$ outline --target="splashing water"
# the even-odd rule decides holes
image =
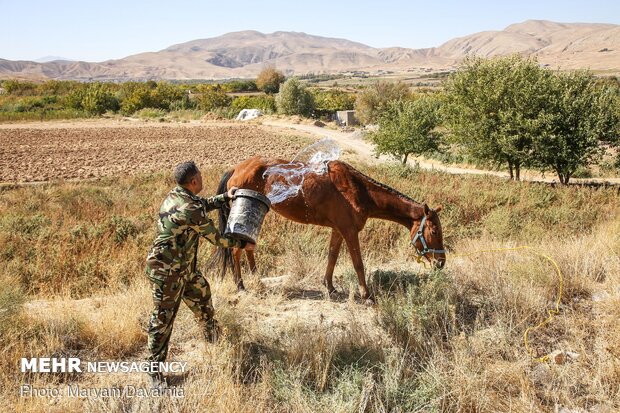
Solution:
[[[263,174],[263,178],[268,178],[271,183],[271,187],[267,195],[272,204],[278,203],[295,196],[301,191],[306,175],[312,173],[319,175],[325,174],[328,169],[327,162],[339,159],[340,153],[340,148],[334,140],[326,138],[306,147],[299,152],[292,161],[286,164],[279,164],[268,167]]]

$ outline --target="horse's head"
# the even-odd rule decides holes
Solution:
[[[434,210],[429,208],[428,205],[424,204],[424,214],[420,220],[415,222],[411,229],[411,243],[414,247],[418,256],[423,257],[434,263],[437,268],[442,268],[446,260],[446,255],[443,243],[442,229],[438,213],[442,210],[440,206]]]

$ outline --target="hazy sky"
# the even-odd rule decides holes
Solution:
[[[375,47],[397,46],[415,48],[438,46],[449,39],[487,30],[500,30],[511,24],[531,19],[542,19],[560,22],[591,22],[620,24],[620,0],[559,1],[531,0],[507,1],[460,1],[452,0],[398,1],[394,0],[362,1],[336,0],[280,1],[259,0],[251,1],[193,1],[185,0],[136,2],[128,0],[73,1],[53,0],[0,0],[0,58],[15,60],[32,60],[50,55],[79,60],[98,61],[123,57],[140,52],[161,50],[171,45],[197,39],[215,37],[229,32],[252,29],[267,33],[278,31],[298,31],[321,36],[345,38]]]

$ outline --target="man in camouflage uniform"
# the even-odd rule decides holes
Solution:
[[[235,247],[253,250],[254,244],[221,235],[211,219],[207,218],[207,212],[221,207],[233,198],[234,191],[238,188],[232,188],[226,193],[207,198],[202,198],[196,195],[202,190],[202,177],[194,161],[179,163],[174,173],[177,186],[169,192],[159,211],[157,236],[148,254],[146,262],[146,273],[152,284],[153,292],[154,310],[151,316],[148,331],[149,361],[161,362],[165,361],[174,320],[181,301],[185,302],[192,311],[204,330],[205,338],[212,343],[217,339],[219,329],[215,320],[209,283],[196,267],[199,236],[204,237],[216,246],[228,248]],[[155,385],[162,384],[162,376],[158,374],[151,374]]]

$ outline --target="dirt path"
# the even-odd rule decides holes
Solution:
[[[267,120],[262,122],[263,125],[283,130],[291,129],[308,133],[317,137],[334,139],[345,148],[355,151],[366,161],[372,163],[378,163],[392,161],[394,159],[384,155],[377,157],[374,154],[374,146],[363,139],[363,133],[360,129],[353,132],[343,132],[311,125],[303,124],[297,124],[279,120]],[[425,170],[434,170],[454,174],[490,175],[505,178],[510,178],[507,172],[485,170],[448,166],[436,161],[432,161],[419,157],[409,159],[407,163],[413,166],[416,165]],[[554,177],[544,176],[539,173],[531,171],[522,171],[521,179],[525,181],[552,183],[559,183],[558,179]],[[620,178],[590,178],[586,179],[572,178],[571,182],[575,184],[605,184],[620,185]]]

